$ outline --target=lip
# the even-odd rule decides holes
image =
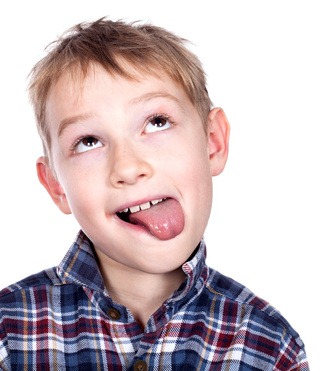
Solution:
[[[139,233],[148,235],[152,237],[154,237],[144,226],[130,223],[124,221],[120,218],[119,218],[116,213],[114,220],[124,228],[126,228],[131,231],[135,232],[137,234]]]

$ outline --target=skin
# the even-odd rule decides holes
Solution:
[[[47,158],[41,156],[37,162],[38,177],[60,210],[67,214],[72,213],[85,233],[94,244],[101,272],[108,290],[113,299],[129,308],[137,320],[143,327],[152,313],[178,288],[184,277],[181,267],[195,249],[202,237],[209,217],[212,200],[212,177],[222,172],[226,162],[228,149],[229,125],[223,111],[217,108],[210,111],[205,132],[201,118],[180,85],[161,73],[160,77],[136,74],[136,81],[110,75],[98,65],[93,65],[86,77],[72,80],[69,74],[65,74],[50,91],[47,102],[46,115],[52,141],[50,165]],[[181,233],[167,240],[160,240],[143,228],[134,226],[121,220],[115,213],[128,207],[164,197],[177,199],[184,215],[185,224]]]

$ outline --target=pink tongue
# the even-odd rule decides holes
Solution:
[[[162,202],[150,207],[150,209],[140,211],[129,215],[129,221],[134,224],[141,225],[148,229],[151,234],[156,237],[162,240],[167,240],[175,237],[182,232],[184,225],[184,217],[182,208],[178,201],[171,199],[167,199]]]

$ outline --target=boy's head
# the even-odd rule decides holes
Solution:
[[[70,29],[60,38],[52,44],[47,56],[40,61],[32,70],[29,90],[36,117],[38,128],[43,144],[45,155],[50,157],[51,140],[46,119],[46,103],[49,91],[58,81],[63,73],[80,74],[86,75],[91,64],[98,63],[110,74],[119,75],[131,79],[135,79],[134,70],[145,74],[158,75],[162,72],[181,85],[192,103],[196,108],[203,122],[206,122],[211,106],[211,102],[207,92],[204,72],[197,57],[184,46],[185,40],[178,37],[162,28],[151,25],[129,24],[119,21],[113,21],[105,19],[101,19],[92,23],[82,23]]]
[[[210,101],[205,88],[204,74],[197,59],[185,49],[179,39],[163,30],[149,26],[137,27],[101,20],[89,26],[77,27],[70,37],[65,38],[34,70],[31,91],[45,145],[45,155],[38,160],[37,165],[39,179],[62,212],[73,214],[83,230],[93,243],[101,265],[115,264],[130,268],[153,273],[164,273],[176,269],[190,256],[202,237],[210,214],[212,195],[212,176],[221,173],[227,159],[229,127],[222,109],[210,109]]]

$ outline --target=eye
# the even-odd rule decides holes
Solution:
[[[82,153],[93,149],[102,147],[103,146],[102,142],[98,139],[92,136],[85,136],[87,137],[83,137],[77,141],[73,147],[74,154],[75,153]]]
[[[148,120],[148,122],[144,129],[144,133],[150,133],[158,131],[162,131],[168,129],[172,126],[171,122],[170,122],[168,117],[164,115],[156,115],[154,116]]]

